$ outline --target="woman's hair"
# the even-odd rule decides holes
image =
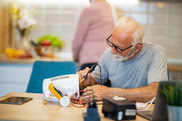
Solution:
[[[122,33],[123,34],[128,35],[130,33],[132,34],[132,38],[133,44],[142,43],[142,41],[144,34],[144,29],[142,25],[133,19],[129,17],[124,16],[124,17],[119,18],[119,19],[116,24],[114,28],[115,29],[119,29]]]

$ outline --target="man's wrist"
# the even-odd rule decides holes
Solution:
[[[119,96],[123,97],[123,95],[124,89],[118,88],[110,88],[109,93],[109,97]]]

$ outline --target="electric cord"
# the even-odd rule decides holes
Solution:
[[[98,63],[95,65],[98,65],[100,69],[100,75],[101,85],[103,85],[102,79],[101,76],[102,75],[101,72],[101,67]]]
[[[78,91],[77,91],[71,99],[71,103],[74,107],[79,108],[81,108],[86,107],[86,103],[89,101],[80,101],[80,98],[77,99],[75,98],[79,95],[76,93],[80,92],[84,92],[85,93],[89,96],[89,100],[90,100],[90,96],[86,91],[80,90]],[[78,105],[79,105],[79,106],[78,107]],[[80,105],[81,105],[81,106],[80,107]]]
[[[143,111],[148,109],[152,104],[156,98],[155,96],[153,99],[143,104],[150,104],[148,106],[143,109],[139,109],[136,111]]]
[[[93,102],[94,100],[94,91],[91,89],[86,91],[92,91],[93,95]],[[89,98],[89,100],[90,100],[90,99]]]
[[[87,94],[89,96],[89,100],[90,100],[90,96],[86,91],[80,90],[78,91],[73,95],[74,96],[69,99],[72,101],[70,101],[73,106],[77,108],[81,108],[86,107],[86,103],[89,101],[81,101],[78,99],[75,98],[79,95],[76,93],[81,92],[83,92]],[[44,101],[44,105],[46,105],[47,102],[52,95],[52,93],[51,93],[48,98]],[[77,105],[82,105],[80,106]],[[93,91],[93,90],[92,89],[92,91]],[[66,96],[66,95],[65,94],[65,96]]]

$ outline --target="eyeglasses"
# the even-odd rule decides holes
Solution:
[[[132,45],[124,49],[121,49],[115,45],[110,41],[109,40],[112,35],[110,35],[107,39],[108,46],[109,45],[112,49],[114,47],[117,52],[121,53],[126,50],[134,46]],[[141,45],[141,43],[136,43],[139,44]]]

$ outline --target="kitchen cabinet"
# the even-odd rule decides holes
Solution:
[[[0,63],[0,96],[2,96],[10,92],[26,92],[26,89],[28,84],[32,69],[33,65],[34,64],[24,64],[18,63],[20,64],[14,63]]]

